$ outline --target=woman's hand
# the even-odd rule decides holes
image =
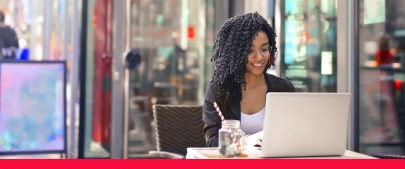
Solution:
[[[247,136],[246,140],[246,144],[252,146],[259,146],[259,148],[262,144],[263,132],[261,131],[254,134],[250,135]]]

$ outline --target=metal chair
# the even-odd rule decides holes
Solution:
[[[204,124],[202,120],[202,106],[198,105],[153,105],[153,113],[155,124],[156,139],[157,151],[149,151],[149,157],[154,158],[173,158],[184,159],[187,153],[187,147],[206,147],[205,139],[203,133],[203,128]]]

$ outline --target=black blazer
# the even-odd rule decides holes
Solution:
[[[240,103],[232,102],[227,102],[223,99],[217,101],[216,98],[217,94],[217,90],[214,84],[210,83],[209,84],[206,91],[205,97],[205,101],[203,105],[203,112],[204,132],[206,143],[208,147],[218,147],[218,132],[221,127],[221,120],[219,116],[214,107],[213,102],[217,103],[225,119],[241,120],[241,112]],[[267,93],[270,92],[294,92],[294,86],[288,81],[284,79],[276,77],[276,76],[265,73],[265,77],[266,83],[268,87]]]

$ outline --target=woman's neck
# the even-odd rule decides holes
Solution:
[[[264,76],[264,74],[258,75],[250,75],[246,74],[245,76],[246,86],[248,88],[253,88],[261,85],[266,84]]]

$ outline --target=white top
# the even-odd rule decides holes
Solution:
[[[245,114],[241,112],[241,128],[245,133],[246,134],[254,134],[263,130],[264,117],[265,113],[265,108],[262,109],[262,110],[254,114],[250,115]]]

